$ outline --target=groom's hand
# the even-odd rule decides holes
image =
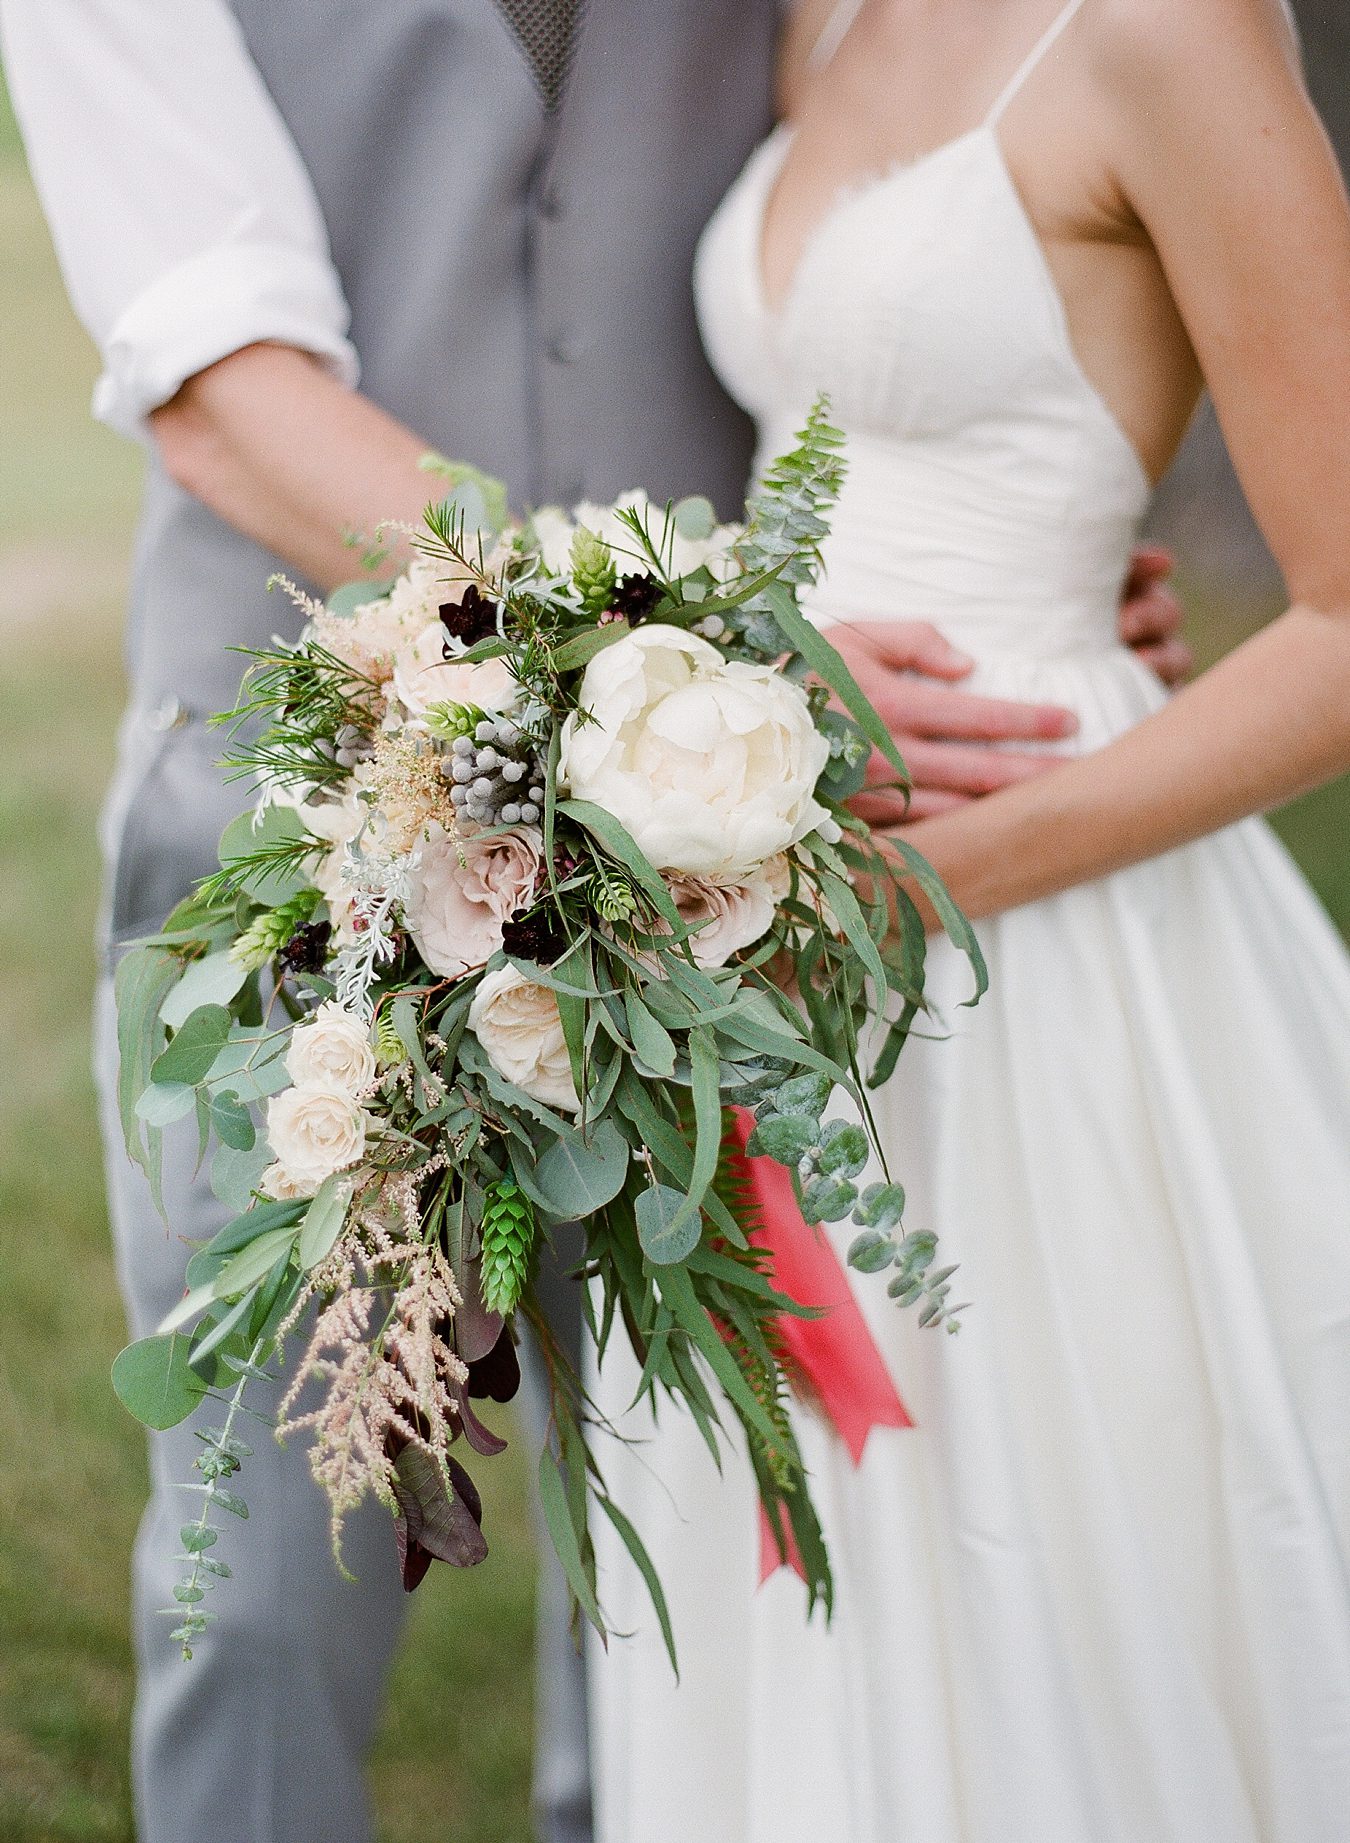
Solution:
[[[1193,652],[1182,636],[1183,608],[1169,584],[1176,564],[1170,552],[1157,546],[1137,549],[1124,587],[1120,615],[1120,636],[1171,690],[1182,684],[1194,668]]]
[[[1055,767],[1058,756],[1016,746],[1052,742],[1072,737],[1078,726],[1074,713],[1064,708],[976,696],[957,688],[974,669],[975,660],[948,643],[935,626],[918,622],[881,622],[829,628],[828,636],[891,731],[913,779],[909,805],[885,784],[895,779],[891,767],[877,754],[869,765],[868,783],[877,791],[862,794],[851,806],[872,824],[927,818]],[[1180,682],[1191,670],[1192,656],[1179,634],[1183,610],[1167,584],[1174,564],[1168,552],[1151,548],[1137,552],[1122,595],[1120,635],[1170,687]]]

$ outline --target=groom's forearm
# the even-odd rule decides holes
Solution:
[[[360,394],[337,381],[317,360],[294,348],[260,343],[243,349],[190,378],[177,395],[148,418],[165,469],[175,481],[229,523],[324,589],[360,574],[360,551],[351,544],[353,532],[369,538],[381,519],[417,521],[431,491],[417,464],[429,444]]]

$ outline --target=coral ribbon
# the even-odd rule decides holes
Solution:
[[[752,1114],[737,1108],[734,1123],[735,1144],[727,1153],[748,1190],[761,1226],[750,1235],[751,1243],[773,1255],[773,1280],[778,1290],[801,1305],[825,1309],[819,1318],[780,1317],[777,1328],[789,1366],[845,1441],[855,1465],[860,1463],[869,1432],[876,1426],[907,1428],[914,1426],[857,1304],[843,1268],[824,1232],[805,1223],[788,1169],[766,1156],[748,1156],[744,1149],[755,1124]],[[784,1564],[769,1518],[760,1510],[761,1581]],[[787,1563],[804,1575],[802,1563],[789,1544]]]

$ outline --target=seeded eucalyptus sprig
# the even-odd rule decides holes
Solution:
[[[747,502],[747,529],[737,548],[738,560],[750,575],[771,570],[795,591],[815,582],[821,566],[821,542],[830,529],[826,514],[838,496],[844,476],[843,434],[828,421],[829,401],[823,394],[813,405],[796,448],[773,463]],[[768,660],[793,650],[777,622],[769,599],[760,593],[727,616],[743,645]]]

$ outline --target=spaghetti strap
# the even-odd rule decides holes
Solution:
[[[1011,104],[1045,57],[1080,10],[1086,0],[1070,0],[1033,48],[996,100],[986,119],[986,128],[996,127]]]
[[[838,0],[811,50],[807,60],[807,70],[814,73],[824,69],[833,59],[862,9],[865,0]]]

